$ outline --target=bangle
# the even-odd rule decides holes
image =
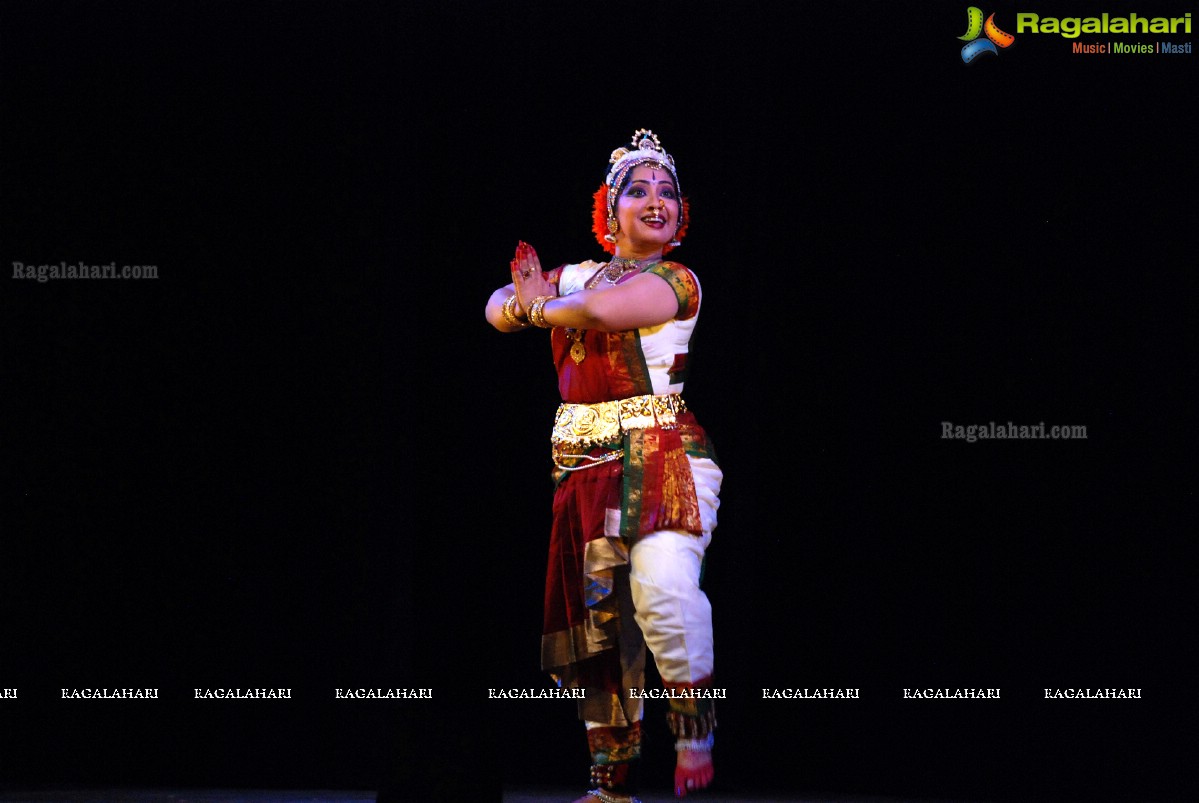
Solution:
[[[517,301],[517,296],[514,294],[506,299],[502,305],[501,310],[503,318],[508,325],[515,327],[525,327],[529,325],[528,320],[521,320],[515,313],[515,308]]]
[[[541,328],[552,328],[552,324],[546,322],[543,309],[546,303],[555,297],[546,295],[537,297],[530,303],[530,307],[528,311],[528,319],[534,325]]]

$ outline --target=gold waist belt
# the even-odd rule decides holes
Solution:
[[[664,395],[644,395],[611,401],[588,404],[562,403],[558,409],[551,439],[556,455],[582,454],[594,446],[621,441],[623,433],[628,430],[655,427],[672,427],[677,424],[677,414],[686,413],[687,409],[681,394],[676,393]]]

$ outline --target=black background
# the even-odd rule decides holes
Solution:
[[[380,789],[380,800],[427,791],[451,800],[495,799],[502,784],[578,783],[588,759],[570,704],[487,702],[488,687],[545,687],[536,662],[549,499],[547,430],[557,397],[543,334],[499,337],[481,314],[519,238],[552,264],[601,256],[589,229],[591,199],[611,150],[649,126],[676,157],[695,223],[677,257],[702,277],[706,300],[686,396],[717,444],[727,481],[706,581],[716,617],[721,726],[718,788],[724,791],[1042,800],[1181,798],[1193,774],[1177,740],[1191,726],[1193,609],[1183,554],[1193,498],[1195,56],[1072,56],[1066,38],[1029,34],[967,66],[958,57],[966,5],[657,4],[205,2],[40,3],[0,5],[3,111],[3,487],[0,685],[20,692],[0,705],[0,778],[10,787],[48,784]],[[941,423],[1085,424],[1087,440],[966,443],[941,439]],[[157,264],[158,280],[46,282],[8,279],[11,263]],[[209,704],[189,698],[194,687],[292,687],[293,701]],[[334,703],[336,687],[434,687],[434,701]],[[60,688],[159,687],[155,704],[55,700]],[[759,699],[761,687],[859,687],[862,700],[818,703]],[[1081,703],[1041,699],[1044,687],[1142,687],[1142,700]],[[903,688],[1002,687],[999,703],[902,701]],[[651,790],[668,784],[669,744],[650,706]],[[1013,33],[1015,11],[1082,15],[1098,9],[1003,4],[983,9]],[[1187,6],[1110,3],[1110,14],[1181,15]]]

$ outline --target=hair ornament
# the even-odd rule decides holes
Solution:
[[[661,165],[670,172],[678,185],[673,156],[665,151],[661,144],[660,139],[652,130],[642,128],[635,131],[630,141],[631,149],[627,147],[616,148],[612,153],[608,161],[612,166],[607,175],[606,184],[613,187],[619,186],[626,172],[634,165],[646,162],[653,162]]]

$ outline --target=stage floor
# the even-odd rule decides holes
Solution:
[[[0,802],[5,803],[376,803],[376,793],[371,791],[200,789],[175,790],[117,789],[41,789],[34,791],[0,791]]]
[[[801,794],[790,796],[763,794],[733,794],[716,791],[696,794],[683,799],[695,803],[979,803],[975,801],[924,798],[907,798],[839,795]],[[584,790],[578,789],[506,789],[502,798],[503,803],[569,803],[579,797]],[[638,793],[638,798],[644,803],[677,803],[678,799],[667,793],[650,793]]]
[[[247,790],[225,789],[198,790],[92,789],[42,789],[34,791],[0,791],[0,803],[376,803],[376,793],[367,791],[299,790]],[[707,792],[689,797],[695,803],[979,803],[975,801],[925,798],[908,798],[811,794],[800,794],[793,796]],[[507,789],[502,794],[502,803],[570,803],[585,790],[540,788],[536,789]],[[638,795],[642,803],[674,803],[677,799],[668,794],[651,792]],[[473,803],[469,801],[453,801],[453,803]]]

